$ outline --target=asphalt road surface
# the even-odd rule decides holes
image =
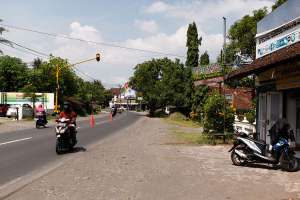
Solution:
[[[21,177],[33,171],[43,167],[47,167],[47,165],[71,155],[70,154],[58,155],[55,152],[55,141],[56,139],[53,125],[48,128],[42,129],[30,129],[14,132],[0,133],[0,186],[13,180],[19,177]],[[78,151],[88,149],[90,145],[97,142],[103,138],[118,131],[119,130],[126,127],[136,121],[140,117],[137,114],[129,112],[125,112],[114,117],[113,121],[110,121],[107,114],[95,119],[95,128],[90,128],[89,122],[88,120],[77,122],[77,126],[79,127],[77,137],[78,142],[75,149]]]

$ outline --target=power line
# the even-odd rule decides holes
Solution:
[[[38,54],[48,57],[49,57],[49,55],[45,53],[35,50],[32,49],[24,46],[15,42],[11,41],[8,42],[11,42],[12,44],[16,44],[15,45],[25,49],[29,51],[31,51]]]
[[[1,44],[9,47],[21,52],[33,55],[38,57],[42,57],[43,56],[45,59],[46,57],[44,55],[39,55],[41,54],[34,53],[30,51],[18,48],[15,47],[11,45],[3,43],[0,43]]]
[[[185,56],[171,53],[165,53],[163,52],[150,50],[135,48],[124,46],[114,44],[110,43],[101,42],[89,40],[86,40],[78,38],[68,36],[64,35],[60,35],[55,33],[49,33],[41,31],[31,29],[27,28],[10,25],[4,24],[0,24],[2,26],[14,29],[21,30],[29,32],[37,33],[39,34],[46,35],[48,36],[57,38],[58,37],[67,39],[81,41],[79,42],[92,43],[98,45],[108,46],[111,47],[124,49],[129,50],[142,52],[156,54],[162,55],[175,57],[186,58]]]
[[[12,41],[10,40],[8,40],[10,43],[22,48],[23,49],[17,48],[15,46],[3,43],[0,43],[1,44],[12,48],[16,50],[20,51],[24,53],[28,53],[34,55],[38,57],[42,57],[48,59],[49,59],[50,56],[47,54],[30,48],[20,44]],[[93,81],[98,80],[96,79],[84,72],[83,72],[77,68],[76,69],[76,65],[74,68],[75,70],[83,75]]]

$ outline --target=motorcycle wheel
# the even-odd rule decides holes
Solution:
[[[40,127],[37,121],[36,123],[36,129],[39,129]]]
[[[295,156],[290,155],[288,159],[287,156],[283,153],[282,152],[280,159],[280,166],[283,171],[294,172],[296,172],[298,169],[298,162],[297,158],[293,157]]]
[[[59,145],[59,141],[56,141],[56,154],[58,154],[58,155],[62,154],[62,149],[60,143]]]
[[[233,164],[237,166],[243,166],[247,164],[247,160],[240,157],[235,151],[235,148],[231,153],[231,159]],[[239,150],[241,150],[240,148]]]

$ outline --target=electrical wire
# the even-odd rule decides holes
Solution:
[[[98,45],[108,46],[111,47],[124,49],[129,50],[142,52],[147,53],[157,54],[162,55],[174,57],[186,58],[186,56],[174,54],[172,53],[165,53],[163,52],[150,50],[135,48],[108,43],[82,39],[59,34],[55,33],[49,33],[41,31],[31,29],[27,28],[21,27],[5,24],[0,24],[0,26],[4,26],[5,27],[14,29],[19,30],[36,33],[53,37],[58,38],[56,37],[62,38],[84,42],[90,44],[90,43]]]
[[[9,47],[22,52],[24,53],[28,53],[34,55],[38,57],[43,57],[44,59],[48,59],[51,57],[48,54],[35,50],[15,42],[8,40],[10,43],[22,48],[24,49],[16,48],[15,46],[3,43],[0,43],[1,44]],[[93,81],[94,81],[98,80],[96,79],[84,72],[83,72],[80,70],[75,66],[76,67],[73,67],[76,71],[80,73],[89,79]]]
[[[0,43],[1,45],[5,45],[6,46],[14,49],[21,52],[33,55],[39,57],[48,58],[50,58],[43,55],[35,53],[32,52],[27,50],[27,51],[23,49],[17,48],[11,45],[3,43]]]

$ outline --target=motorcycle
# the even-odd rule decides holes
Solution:
[[[61,118],[55,121],[57,122],[55,129],[56,135],[56,152],[57,154],[61,154],[65,152],[71,151],[73,149],[77,142],[76,137],[76,126],[73,122],[72,124],[69,119],[65,118]]]
[[[44,127],[45,129],[47,122],[45,119],[45,115],[44,117],[45,114],[41,112],[37,112],[39,113],[36,113],[36,127],[37,129],[41,127]]]
[[[117,109],[118,111],[117,107],[112,107],[111,110],[112,117],[114,117],[117,113]]]
[[[297,158],[294,157],[295,153],[293,149],[290,145],[294,139],[293,132],[289,132],[288,138],[280,137],[277,138],[273,145],[268,144],[264,141],[255,140],[251,138],[247,134],[243,133],[235,132],[236,138],[233,147],[228,151],[231,152],[231,159],[234,165],[239,166],[243,166],[249,163],[263,163],[272,164],[279,167],[284,171],[294,172],[298,170],[298,163]]]

